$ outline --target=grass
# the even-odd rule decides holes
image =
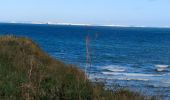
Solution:
[[[82,71],[78,69],[74,66],[65,64],[62,62],[52,58],[42,51],[32,40],[25,38],[20,38],[13,36],[1,36],[0,39],[0,99],[7,100],[144,100],[145,98],[144,96],[138,93],[127,90],[119,90],[115,92],[109,90],[105,90],[102,85],[97,83],[95,84],[90,82]]]

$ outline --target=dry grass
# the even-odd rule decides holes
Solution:
[[[50,57],[46,54],[32,41],[28,39],[24,38],[18,38],[14,36],[1,36],[0,39],[0,94],[0,98],[7,100],[144,100],[144,96],[140,95],[141,94],[131,92],[127,90],[122,90],[115,93],[111,91],[105,90],[102,85],[94,84],[90,83],[89,80],[84,81],[85,77],[86,77],[84,73],[78,69],[71,65],[68,65]]]

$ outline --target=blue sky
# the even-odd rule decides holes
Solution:
[[[145,26],[170,26],[170,0],[1,0],[0,3],[0,22],[13,21],[22,22],[26,21],[41,22],[46,22],[51,21],[49,22],[70,23],[85,24],[106,25],[124,25]]]

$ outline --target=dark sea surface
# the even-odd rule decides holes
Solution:
[[[113,27],[91,26],[80,26],[58,25],[44,25],[22,24],[6,24],[0,23],[0,35],[14,35],[23,37],[27,37],[32,39],[46,52],[51,56],[62,61],[79,66],[80,69],[84,70],[86,65],[86,47],[85,43],[86,35],[90,37],[89,47],[92,67],[87,69],[90,74],[89,77],[92,81],[97,80],[106,82],[105,84],[108,86],[112,86],[113,83],[117,83],[119,86],[134,89],[132,90],[140,91],[143,93],[147,93],[147,95],[161,95],[170,98],[170,29],[166,28],[152,28],[118,27]]]

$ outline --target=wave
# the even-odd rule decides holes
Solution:
[[[148,84],[149,87],[158,88],[164,88],[169,89],[170,87],[169,83],[168,85],[164,84]]]
[[[168,69],[169,65],[155,65],[156,69],[156,71],[161,72],[166,70],[167,67]]]
[[[117,80],[124,80],[131,81],[129,80],[134,81],[132,80],[137,81],[149,81],[149,79],[143,78],[117,78]]]
[[[148,74],[136,73],[125,73],[126,76],[141,76],[150,77],[157,76],[161,76],[163,75],[155,74]]]
[[[170,81],[161,81],[161,82],[166,84],[170,84]]]
[[[156,71],[159,72],[165,71],[165,69],[161,68],[157,68]]]
[[[108,72],[102,72],[102,74],[109,75],[118,75],[129,76],[142,77],[152,77],[157,76],[161,76],[163,75],[155,74],[149,74],[135,73],[122,73]]]
[[[124,72],[125,70],[126,69],[122,67],[117,65],[110,65],[102,67],[102,69],[107,70],[113,72]]]
[[[137,81],[149,81],[150,79],[149,78],[139,77],[128,77],[120,76],[116,77],[118,76],[114,77],[109,77],[102,75],[98,74],[100,75],[90,75],[89,79],[90,78],[92,80],[97,80],[95,79],[100,80],[124,80],[122,81],[126,80],[129,81],[131,80],[134,81],[132,80]],[[111,73],[109,72],[103,72],[103,74],[107,74],[107,75]],[[115,75],[119,75],[121,74],[115,73]]]
[[[102,72],[102,74],[107,75],[123,75],[123,73],[119,73],[109,72]]]
[[[168,68],[170,66],[168,65],[155,65],[156,68]]]

